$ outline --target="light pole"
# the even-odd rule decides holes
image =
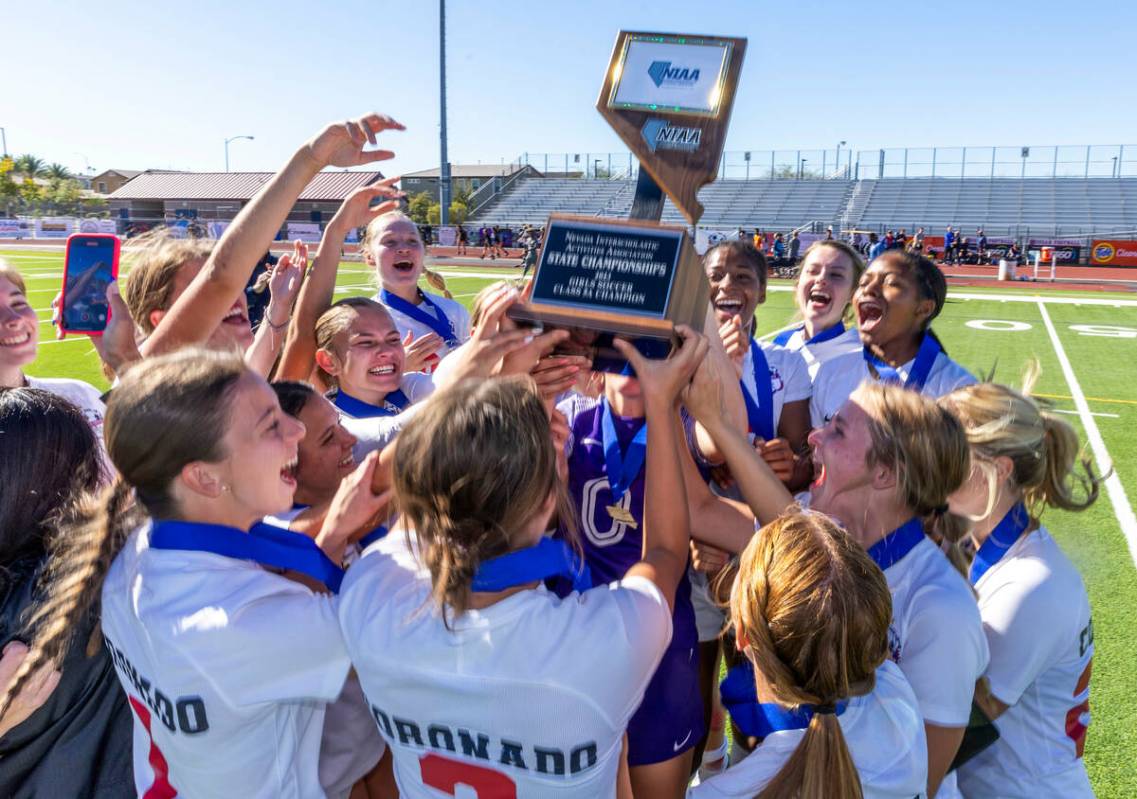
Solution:
[[[229,172],[229,146],[230,142],[241,139],[254,140],[254,136],[250,135],[240,135],[226,138],[224,142],[225,146],[225,172]]]
[[[593,179],[599,179],[599,165],[602,161],[602,159],[593,159]]]
[[[1118,164],[1118,157],[1113,155],[1112,159],[1113,163],[1113,167],[1111,173],[1111,177],[1119,177]]]
[[[2,156],[6,157],[8,155],[7,151],[6,140],[6,132],[4,127],[0,127],[0,143],[2,143]]]
[[[805,171],[805,165],[808,159],[802,158],[799,163],[798,179],[802,181]]]
[[[445,0],[439,0],[440,21],[439,26],[440,103],[440,172],[439,181],[440,225],[449,225],[449,209],[452,191],[451,182],[451,168],[448,158],[446,81],[446,37]]]
[[[838,142],[836,150],[836,163],[837,167],[836,174],[839,176],[841,172],[840,155],[840,151],[842,146],[846,145],[846,140],[842,140]]]

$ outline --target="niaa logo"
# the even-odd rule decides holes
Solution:
[[[648,69],[648,73],[657,88],[662,87],[664,83],[675,86],[691,87],[699,81],[700,73],[699,68],[672,67],[672,62],[666,61],[653,61]]]
[[[654,152],[658,149],[668,149],[690,151],[694,151],[698,149],[701,143],[701,128],[672,126],[665,120],[657,118],[651,118],[644,125],[641,132],[650,150]]]
[[[1094,247],[1093,254],[1094,259],[1101,262],[1110,262],[1115,257],[1115,249],[1113,245],[1109,243],[1102,243]]]

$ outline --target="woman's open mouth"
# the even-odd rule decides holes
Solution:
[[[295,488],[297,484],[296,476],[298,467],[298,453],[287,463],[280,469],[280,477],[282,481],[291,488]]]
[[[858,325],[861,331],[866,332],[870,331],[879,325],[885,314],[885,307],[874,301],[861,301],[857,306]]]
[[[31,331],[25,331],[22,333],[0,339],[0,346],[9,347],[15,347],[20,346],[31,340]]]

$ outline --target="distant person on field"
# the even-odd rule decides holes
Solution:
[[[457,255],[462,256],[467,254],[467,248],[469,235],[463,225],[459,225],[457,229]]]
[[[776,233],[774,238],[773,249],[774,257],[776,261],[780,262],[784,261],[786,254],[786,247],[784,239],[784,234],[780,233]]]
[[[884,240],[879,240],[877,235],[874,231],[869,234],[869,251],[868,256],[870,261],[875,259],[885,252],[886,248]]]
[[[425,253],[429,253],[431,244],[433,243],[433,229],[430,224],[426,224],[421,229],[420,234],[422,238]]]
[[[982,227],[979,227],[976,232],[977,238],[979,260],[982,264],[987,258],[988,239]]]
[[[913,249],[920,253],[924,248],[925,231],[923,227],[918,227],[913,240]]]
[[[791,262],[796,263],[799,257],[801,243],[798,231],[794,230],[789,243],[789,258]]]
[[[755,248],[760,251],[762,250],[762,234],[760,229],[756,228],[753,235],[753,244]]]
[[[906,229],[900,229],[900,230],[896,237],[896,245],[898,249],[905,250],[908,248],[908,242],[909,238],[906,233]]]
[[[833,229],[831,225],[827,227],[826,240],[834,240]]]
[[[953,263],[955,246],[955,235],[951,225],[948,225],[944,235],[944,262],[948,264]]]

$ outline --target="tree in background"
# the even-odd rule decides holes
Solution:
[[[430,196],[427,192],[421,192],[410,197],[408,204],[408,213],[412,220],[418,224],[426,224],[429,220],[430,212],[432,205],[432,200]]]
[[[56,162],[54,162],[46,167],[46,172],[45,177],[55,180],[65,180],[71,177],[69,170],[63,165]]]
[[[4,206],[6,216],[11,216],[13,205],[18,201],[20,194],[20,188],[13,178],[15,171],[15,164],[11,157],[5,156],[0,162],[0,204]]]
[[[450,216],[449,223],[453,225],[459,225],[464,223],[468,215],[468,207],[464,204],[456,201],[452,201],[450,207]],[[436,202],[430,204],[427,217],[430,224],[435,225],[440,224],[441,216],[441,204]]]
[[[46,172],[46,166],[44,160],[30,154],[25,154],[15,158],[15,172],[28,180],[40,177],[44,177]]]

